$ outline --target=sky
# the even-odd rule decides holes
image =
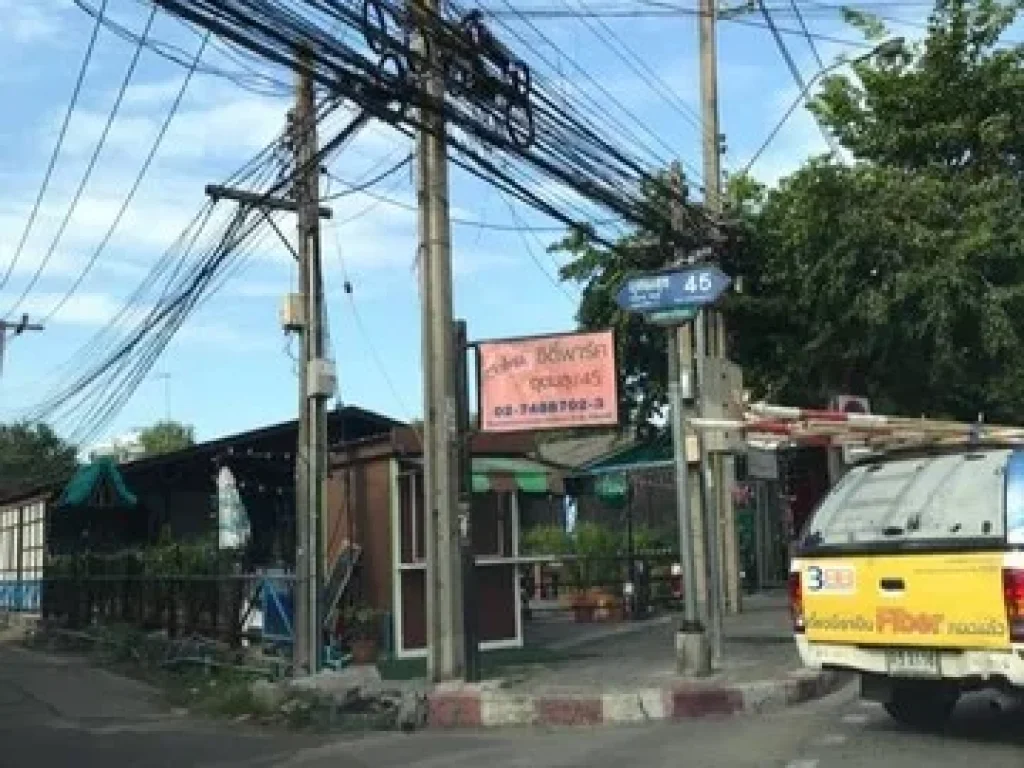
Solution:
[[[43,331],[10,340],[0,384],[0,422],[22,417],[83,368],[81,350],[99,331],[124,331],[124,317],[138,317],[147,307],[130,299],[137,286],[204,203],[204,185],[224,180],[282,131],[291,96],[254,93],[217,74],[197,73],[131,206],[80,285],[66,298],[110,226],[178,93],[185,70],[150,51],[143,52],[96,165],[60,238],[56,239],[137,46],[102,29],[38,217],[0,297],[0,313],[43,317],[64,300]],[[198,439],[209,439],[294,417],[297,404],[294,347],[279,326],[279,303],[295,285],[294,259],[269,229],[255,252],[184,325],[131,398],[95,439],[113,437],[168,417],[194,425]],[[693,178],[700,169],[698,38],[695,16],[682,14],[659,18],[531,19],[500,18],[492,27],[520,56],[563,90],[569,103],[587,102],[630,128],[611,139],[628,147],[632,134],[644,135],[663,157],[681,159]],[[343,401],[404,420],[421,413],[419,312],[416,271],[416,213],[359,193],[332,200],[333,218],[323,231],[323,253],[331,345]],[[0,0],[0,138],[0,278],[13,259],[59,132],[95,22],[70,0]],[[473,340],[573,330],[578,289],[555,278],[564,257],[546,252],[557,231],[500,231],[459,224],[452,226],[455,314],[466,321]],[[740,170],[800,92],[759,14],[749,13],[720,24],[718,64],[722,129],[726,137],[725,171]],[[806,80],[841,55],[864,53],[860,34],[843,23],[835,7],[798,0],[817,52],[802,35],[783,35]],[[462,221],[547,228],[556,223],[455,169],[451,178],[452,215]],[[330,176],[351,182],[367,178],[410,152],[409,139],[381,125],[371,125],[330,164]],[[751,171],[760,180],[772,184],[826,146],[813,120],[802,108],[792,117]],[[917,38],[928,7],[921,3],[883,3],[894,34]],[[155,16],[151,35],[195,53],[201,38],[162,11]],[[133,31],[143,30],[150,8],[136,0],[108,0],[109,16]],[[408,166],[370,190],[407,206],[416,200]],[[203,64],[238,73],[241,61],[216,42],[204,52]],[[788,3],[771,1],[780,27],[796,31],[800,27]],[[580,8],[578,0],[513,0],[515,7]],[[626,1],[587,0],[591,7],[626,7]],[[290,82],[290,73],[265,68],[277,81]],[[67,434],[74,423],[57,418],[54,427]],[[676,5],[692,9],[697,0],[678,0]],[[293,223],[281,220],[290,237]]]

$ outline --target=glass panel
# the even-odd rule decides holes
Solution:
[[[902,459],[859,466],[850,471],[824,501],[808,527],[805,545],[812,546],[875,543],[920,539],[934,541],[979,538],[1002,539],[1005,527],[1003,511],[1004,474],[1009,451],[1001,450]]]

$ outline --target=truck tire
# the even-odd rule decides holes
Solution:
[[[897,722],[919,730],[939,730],[945,725],[955,708],[961,693],[956,689],[942,683],[914,682],[912,683],[894,683],[890,700],[884,704],[887,713]]]

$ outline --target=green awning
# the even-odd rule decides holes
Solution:
[[[137,504],[137,497],[129,491],[115,463],[109,458],[100,458],[79,469],[65,488],[56,507],[75,507],[88,505],[93,498],[96,490],[106,483],[111,490],[111,498],[107,501],[108,506],[133,507]]]
[[[559,471],[540,462],[522,458],[505,458],[477,457],[472,460],[473,475],[473,493],[498,492],[509,492],[513,491],[536,494],[560,494],[564,493],[563,476]]]
[[[550,494],[561,495],[565,493],[565,474],[563,469],[535,460],[517,457],[475,457],[472,461],[472,489],[474,493],[503,492],[518,492],[530,494]],[[423,460],[419,458],[405,460],[405,464],[417,467],[417,471],[422,471]]]

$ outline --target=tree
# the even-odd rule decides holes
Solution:
[[[726,299],[732,349],[756,395],[796,405],[821,405],[832,392],[867,394],[879,410],[973,419],[981,411],[991,420],[1020,420],[1024,414],[1024,362],[1018,352],[1024,342],[1024,136],[1016,129],[1024,115],[1024,46],[995,47],[1020,6],[987,0],[938,0],[924,42],[853,64],[853,74],[828,77],[812,108],[855,159],[846,165],[829,158],[813,158],[774,189],[766,190],[747,177],[729,179],[730,214],[740,225],[732,247],[719,255],[727,271],[743,278],[745,292]],[[595,256],[592,243],[561,243],[576,256],[563,275],[587,282],[579,319],[583,326],[616,325],[632,376],[651,381],[635,414],[641,418],[663,399],[664,355],[647,340],[653,332],[633,317],[624,322],[611,305],[616,274],[642,265],[626,251]],[[861,14],[849,18],[873,40],[887,35],[880,23]]]
[[[76,448],[64,441],[46,424],[18,423],[0,426],[0,498],[52,483],[60,483],[69,479],[77,467]]]
[[[174,421],[161,421],[141,431],[139,435],[139,440],[146,456],[158,455],[184,449],[194,445],[194,428]]]

